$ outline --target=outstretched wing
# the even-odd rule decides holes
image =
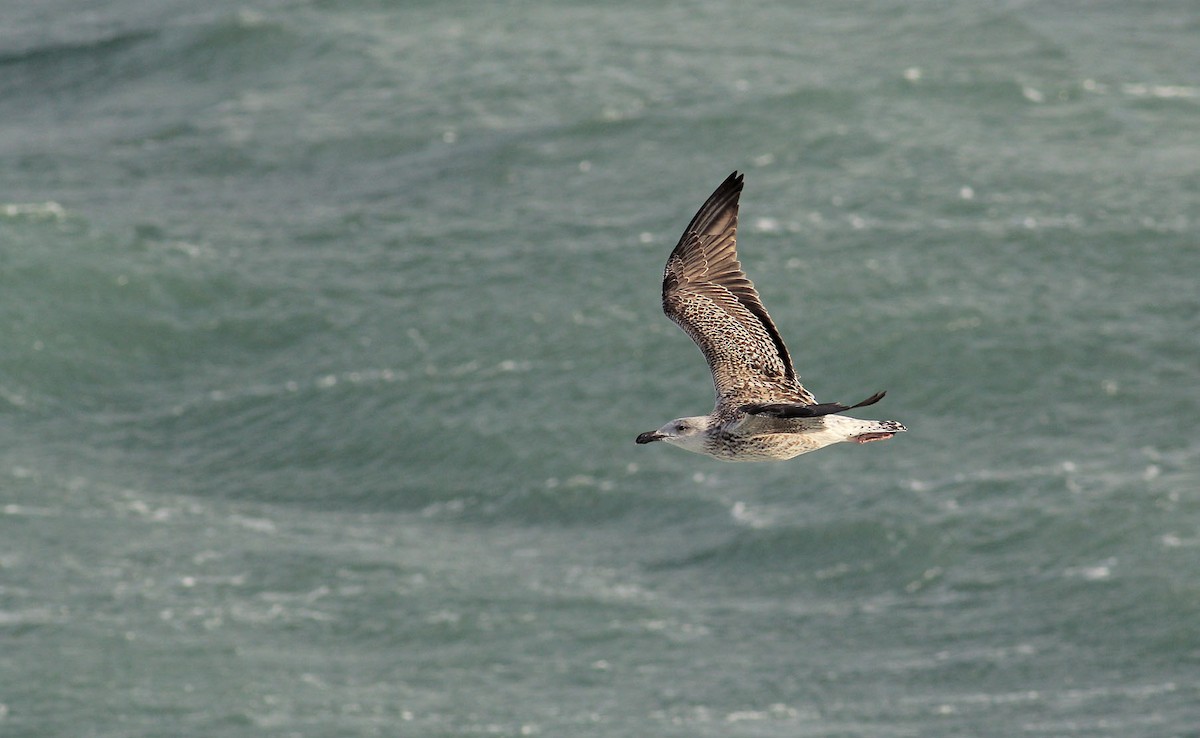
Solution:
[[[735,408],[747,402],[774,402],[815,403],[814,398],[799,384],[787,348],[754,287],[741,268],[736,251],[736,233],[739,197],[743,186],[743,176],[735,171],[717,188],[692,219],[667,261],[663,284],[663,311],[693,339],[708,361],[720,402]]]
[[[886,391],[881,391],[853,405],[848,406],[838,402],[831,402],[818,404],[792,403],[750,403],[742,405],[737,409],[751,415],[761,415],[778,418],[803,418],[818,417],[875,404],[886,395]]]

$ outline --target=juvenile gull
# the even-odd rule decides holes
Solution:
[[[813,395],[801,385],[786,347],[754,287],[741,268],[736,251],[736,224],[743,176],[735,171],[715,190],[688,225],[666,264],[662,292],[663,311],[691,337],[707,358],[718,398],[710,415],[675,419],[658,429],[638,435],[639,445],[661,440],[681,448],[727,461],[758,461],[785,460],[842,441],[862,443],[887,439],[906,429],[900,422],[855,419],[838,413],[878,402],[886,393],[881,391],[850,407],[836,402],[817,403]]]

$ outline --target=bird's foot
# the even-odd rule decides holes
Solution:
[[[853,437],[849,440],[859,444],[875,441],[885,440],[893,437],[896,434],[892,432],[876,432],[863,434]]]

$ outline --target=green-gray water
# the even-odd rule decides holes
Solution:
[[[7,3],[0,35],[0,736],[512,736],[679,737],[1197,736],[1200,714],[1200,114],[1200,10],[1194,2],[442,2],[27,0]],[[660,270],[684,223],[731,170],[745,170],[740,252],[809,387],[823,400],[854,400],[886,387],[887,400],[858,414],[904,421],[910,431],[886,443],[832,448],[779,465],[729,465],[632,440],[637,433],[712,407],[711,384],[699,352],[658,310]]]

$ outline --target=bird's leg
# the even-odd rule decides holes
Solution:
[[[876,432],[874,433],[868,433],[853,437],[849,440],[859,444],[889,439],[893,437],[896,434],[892,432]]]

